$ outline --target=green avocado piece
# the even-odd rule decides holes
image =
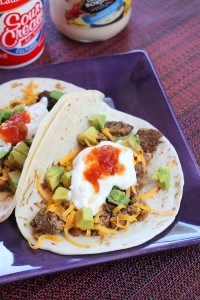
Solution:
[[[8,173],[8,180],[9,186],[12,192],[15,193],[17,188],[17,187],[21,174],[20,170],[16,169],[16,170],[9,172]]]
[[[157,180],[159,185],[161,189],[166,190],[168,190],[170,186],[171,176],[170,169],[167,167],[162,167],[154,169],[153,178],[153,179]]]
[[[27,156],[30,148],[29,147],[25,142],[21,142],[19,143],[12,149],[19,152],[25,155],[26,156]]]
[[[71,172],[68,172],[64,173],[65,174],[61,177],[60,182],[65,186],[63,187],[69,188],[69,187],[71,183]]]
[[[117,205],[117,206],[119,205],[123,205],[127,206],[130,201],[130,198],[123,192],[117,188],[113,188],[110,193],[108,197],[107,198],[110,203],[113,203]]]
[[[106,115],[98,114],[93,114],[95,115],[91,115],[88,120],[89,125],[95,127],[97,130],[102,131],[102,130],[105,126],[106,120]]]
[[[19,106],[15,107],[12,111],[12,115],[13,115],[20,112],[24,110],[25,106]]]
[[[1,150],[0,151],[0,159],[4,157],[8,152],[9,151]]]
[[[50,93],[50,98],[54,99],[52,100],[58,101],[65,93],[62,92],[58,90],[52,90]]]
[[[93,127],[89,127],[89,128],[77,136],[78,142],[82,145],[87,145],[86,141],[88,141],[91,145],[95,145],[97,144],[97,140],[99,132]]]
[[[10,118],[13,114],[12,115],[12,110],[10,109],[5,109],[2,111],[3,115],[3,119],[6,120]]]
[[[22,169],[25,162],[27,156],[17,151],[13,150],[12,150],[8,157],[8,160],[13,167],[18,167],[16,168]]]
[[[8,157],[8,160],[13,167],[18,167],[16,168],[22,169],[27,156],[29,151],[29,147],[27,146],[25,142],[21,142],[15,146],[10,153]]]
[[[51,167],[47,172],[45,176],[45,179],[46,183],[50,190],[54,191],[59,184],[61,178],[64,174],[64,172],[62,168],[56,165],[55,165]]]
[[[0,123],[1,123],[7,120],[12,116],[15,114],[20,112],[24,110],[24,106],[17,106],[16,108],[12,109],[5,109],[0,111]]]
[[[89,208],[88,208],[82,207],[84,208],[79,209],[76,216],[76,226],[79,228],[83,230],[89,229],[93,229],[94,224],[92,210]]]
[[[55,191],[55,192],[52,198],[54,201],[59,203],[60,202],[68,201],[68,191],[69,193],[68,189],[67,189],[63,187],[58,187]]]
[[[122,145],[131,149],[134,151],[138,152],[138,151],[142,150],[141,145],[140,147],[140,142],[137,134],[136,136],[131,135],[126,137],[125,137],[121,139],[121,143]]]

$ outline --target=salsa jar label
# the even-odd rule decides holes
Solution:
[[[17,67],[25,65],[32,62],[40,55],[43,50],[44,46],[44,5],[43,1],[39,0],[35,0],[29,1],[22,0],[9,1],[1,0],[0,3],[0,67]]]

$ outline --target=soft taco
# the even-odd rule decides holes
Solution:
[[[34,154],[34,147],[30,147],[32,143],[32,140],[36,133],[38,126],[42,123],[39,132],[37,136],[35,146],[42,138],[48,126],[48,122],[53,118],[59,108],[58,100],[64,93],[82,90],[82,89],[74,85],[59,80],[44,78],[22,78],[24,79],[13,80],[0,85],[1,102],[0,103],[0,222],[1,222],[8,218],[15,206],[15,202],[14,195],[18,185],[23,167],[28,153]],[[58,105],[53,110],[54,104]]]
[[[75,254],[91,254],[123,249],[139,245],[148,241],[166,229],[174,220],[178,212],[182,196],[184,182],[182,169],[175,149],[166,137],[149,123],[131,115],[113,109],[103,102],[104,95],[97,91],[84,91],[62,96],[60,100],[63,104],[62,109],[55,117],[39,145],[29,165],[28,171],[21,176],[26,177],[26,182],[17,193],[17,204],[15,213],[18,227],[33,249],[39,248],[66,255]]]

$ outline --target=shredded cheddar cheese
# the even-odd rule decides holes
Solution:
[[[114,207],[113,214],[118,213],[121,209],[125,208],[126,210],[126,206],[122,205],[118,205],[115,209]]]
[[[45,191],[42,186],[40,182],[40,177],[42,176],[38,174],[37,177],[36,183],[37,187],[38,190],[43,199],[44,199],[49,203],[53,203],[52,197],[52,193]]]
[[[47,208],[45,213],[49,212],[48,211],[56,213],[60,218],[65,210],[61,204],[50,204]]]
[[[141,194],[140,193],[137,197],[138,200],[141,200],[151,198],[156,195],[159,189],[159,186],[156,186],[154,187],[145,193]]]
[[[136,189],[134,185],[131,186],[132,191],[136,196],[137,194],[137,193]]]
[[[102,131],[106,137],[107,136],[113,143],[115,140],[115,139],[109,131],[109,129],[107,128],[103,128]]]
[[[75,205],[71,202],[70,201],[70,205],[68,209],[64,212],[63,211],[62,217],[64,218],[68,216],[73,210],[75,207]]]
[[[127,190],[126,188],[126,196],[130,197],[131,193],[131,189],[130,186]]]
[[[68,155],[64,157],[59,160],[59,164],[62,166],[68,166],[70,162],[71,164],[72,162],[76,156],[77,156],[80,151],[84,149],[84,147],[82,146],[78,146],[75,150],[71,151]]]
[[[112,234],[117,234],[118,232],[116,231],[117,227],[114,229],[107,228],[103,226],[98,225],[94,225],[94,228],[92,229],[99,231],[97,232],[101,235]]]
[[[11,100],[9,103],[8,108],[11,108],[22,105],[31,105],[35,103],[38,97],[39,92],[36,92],[33,90],[38,89],[38,85],[32,81],[28,84],[27,88],[22,89],[23,96],[22,99]]]
[[[140,204],[135,204],[133,205],[137,208],[139,208],[151,213],[163,216],[171,216],[175,213],[173,211],[165,212],[163,212],[155,210],[152,208],[146,205]]]
[[[75,225],[76,212],[75,211],[71,211],[71,212],[68,216],[66,222],[66,224],[64,228],[65,235],[68,241],[73,244],[80,247],[86,248],[90,248],[90,246],[88,245],[83,244],[79,243],[76,241],[70,238],[69,233],[68,234],[69,229],[74,227]]]
[[[36,244],[34,245],[31,244],[30,239],[31,238],[28,238],[28,242],[29,246],[33,249],[37,249],[41,247],[42,241],[45,239],[51,240],[55,242],[60,242],[63,240],[61,239],[55,235],[45,234],[43,235],[41,235],[38,239]]]
[[[145,175],[147,171],[146,170],[146,164],[144,156],[144,154],[143,150],[142,150],[138,152],[134,152],[134,164],[139,163],[141,162],[143,167],[143,171]]]

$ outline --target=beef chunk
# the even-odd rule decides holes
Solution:
[[[129,213],[131,216],[137,213],[137,208],[136,208],[132,205],[128,205],[127,208],[128,215]]]
[[[114,136],[124,136],[128,135],[132,130],[133,128],[134,127],[130,125],[121,121],[119,122],[111,121],[107,121],[105,127],[108,128],[109,128],[109,132]]]
[[[57,102],[57,101],[51,98],[50,96],[50,92],[46,90],[42,92],[38,95],[37,102],[38,102],[43,98],[41,97],[46,97],[48,101],[48,103],[47,108],[49,112]]]
[[[98,234],[98,230],[92,230],[91,233],[92,236],[97,236]]]
[[[79,228],[72,228],[70,229],[69,230],[70,234],[75,237],[76,236],[78,236],[82,234],[83,232],[84,231]]]
[[[100,141],[105,141],[110,140],[108,138],[105,134],[101,133],[99,133],[97,139]]]
[[[151,153],[156,150],[157,147],[160,142],[159,140],[162,136],[162,134],[160,131],[153,129],[140,129],[139,128],[138,133],[140,137],[141,142],[140,143],[142,148],[144,152],[149,152]]]
[[[56,213],[50,211],[46,213],[45,214],[46,208],[44,208],[40,210],[30,224],[34,229],[34,233],[38,236],[44,234],[56,234],[62,231],[63,231],[64,222],[58,217]]]
[[[144,175],[144,172],[142,163],[140,162],[141,163],[136,163],[135,166],[135,168],[137,179],[141,179]]]
[[[138,217],[137,218],[138,221],[144,221],[142,220],[146,219],[147,215],[148,217],[148,213],[149,212],[142,210]]]
[[[110,214],[106,212],[103,212],[99,218],[100,222],[99,221],[98,225],[108,227],[110,227]]]
[[[110,213],[111,213],[114,208],[116,208],[116,205],[111,203],[105,202],[103,206],[103,211]]]

